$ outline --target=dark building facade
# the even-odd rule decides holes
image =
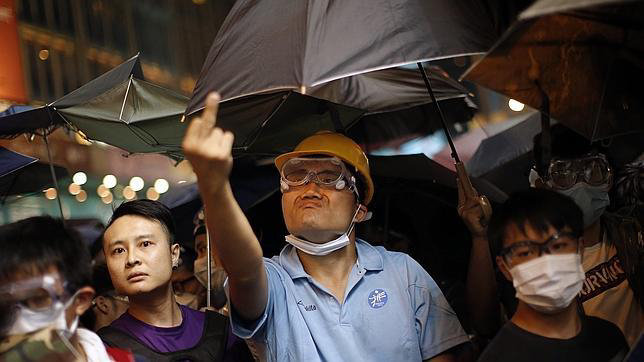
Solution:
[[[18,30],[25,83],[30,102],[48,102],[56,99],[103,73],[140,51],[145,77],[150,81],[176,90],[186,94],[190,94],[216,32],[233,4],[234,0],[44,0],[18,0],[15,5],[18,21]]]

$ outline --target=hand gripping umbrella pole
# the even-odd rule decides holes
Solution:
[[[483,213],[482,221],[490,219],[492,212],[492,208],[486,196],[477,194],[478,193],[473,187],[464,165],[459,157],[455,146],[453,142],[451,134],[442,111],[436,98],[430,83],[429,78],[422,63],[418,62],[417,65],[420,71],[430,97],[438,112],[442,127],[448,141],[451,151],[451,155],[455,163],[455,167],[459,181],[462,185],[464,190],[465,196],[469,198],[476,198],[478,201]]]

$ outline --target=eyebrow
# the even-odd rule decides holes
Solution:
[[[154,235],[150,234],[144,234],[142,235],[138,235],[135,239],[135,240],[146,239],[152,239]],[[111,247],[115,245],[121,244],[125,244],[125,241],[121,240],[116,240],[109,243],[110,248]]]

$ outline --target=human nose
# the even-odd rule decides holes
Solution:
[[[316,180],[317,179],[312,179],[307,182],[307,183],[303,185],[303,197],[311,197],[320,198],[321,196],[319,190],[320,192],[320,186]]]
[[[132,267],[141,263],[140,259],[137,254],[136,249],[135,249],[127,253],[128,254],[126,263],[126,267]]]

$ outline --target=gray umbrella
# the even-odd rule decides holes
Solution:
[[[90,139],[104,142],[121,148],[132,153],[162,153],[174,159],[182,158],[180,146],[186,124],[181,122],[187,101],[187,97],[145,81],[141,68],[138,54],[120,65],[55,101],[41,107],[5,116],[0,118],[0,137],[10,137],[26,132],[34,133],[44,128],[43,136],[55,127],[64,126],[80,131]]]
[[[308,89],[333,80],[367,72],[442,58],[485,52],[496,39],[492,22],[485,16],[489,12],[480,1],[424,0],[406,0],[298,1],[282,0],[268,1],[240,0],[232,8],[214,41],[188,108],[189,114],[202,107],[207,93],[216,88],[224,100],[256,93],[287,89],[308,93]]]
[[[333,102],[335,109],[342,109],[341,105],[368,111],[373,109],[364,108],[378,89],[361,80],[349,77],[417,62],[485,52],[496,38],[496,30],[492,21],[488,21],[489,8],[479,1],[419,0],[290,1],[281,0],[266,2],[244,0],[236,2],[214,41],[186,112],[190,116],[203,109],[204,100],[209,92],[215,90],[223,96],[218,124],[236,133],[236,149],[250,150],[254,142],[264,137],[248,137],[248,133],[271,135],[265,129],[278,119],[270,106],[255,121],[255,128],[247,129],[236,118],[250,119],[246,114],[257,107],[241,107],[248,97],[286,92],[296,92],[302,95],[318,97]],[[326,129],[343,131],[357,119],[339,117],[341,123],[331,117],[331,121],[325,121]],[[338,80],[342,83],[337,88],[345,93],[328,98],[316,88]],[[318,122],[312,125],[293,127],[305,127],[306,133],[284,132],[283,136],[290,136],[297,141],[321,128],[322,124]],[[226,114],[227,102],[238,101],[237,118]],[[273,139],[273,145],[292,142],[284,137]],[[398,97],[392,92],[382,92],[390,102]],[[417,104],[429,103],[426,92]],[[388,106],[399,108],[405,106],[404,102]],[[281,126],[293,126],[294,120],[287,121]],[[419,91],[425,90],[421,82],[415,85]],[[356,84],[368,85],[361,89]]]

